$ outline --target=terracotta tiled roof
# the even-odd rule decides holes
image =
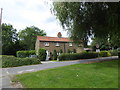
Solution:
[[[41,36],[37,36],[37,39],[41,41],[50,41],[63,42],[70,42],[73,41],[68,38],[63,38],[53,37]]]

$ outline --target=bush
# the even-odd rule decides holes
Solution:
[[[54,50],[53,55],[53,59],[56,60],[57,60],[57,52],[58,51]]]
[[[61,54],[58,58],[60,59],[58,60],[71,60],[84,59],[94,58],[98,57],[98,53],[94,52],[84,52],[80,53],[72,53],[74,54],[65,53]]]
[[[111,56],[110,52],[106,51],[101,51],[100,53],[99,51],[99,56],[102,57],[106,57]]]
[[[68,49],[67,53],[71,53],[70,49]]]
[[[64,53],[63,52],[61,48],[60,50],[60,54]]]
[[[76,53],[76,49],[73,49],[73,53]]]
[[[36,55],[36,51],[35,50],[32,50],[28,51],[17,51],[17,57],[26,58],[24,57],[29,57],[31,55]]]
[[[118,54],[118,50],[111,50],[109,51],[111,55],[112,56],[117,56]]]
[[[42,48],[41,47],[38,51],[38,57],[41,61],[45,61],[46,59],[46,50]]]
[[[19,58],[12,56],[2,55],[2,66],[3,68],[8,67],[13,67],[26,65],[39,64],[40,64],[40,60],[37,58]]]

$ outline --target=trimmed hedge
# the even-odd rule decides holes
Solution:
[[[99,51],[99,56],[102,57],[106,57],[111,56],[110,52],[108,51],[101,51],[100,53]]]
[[[98,53],[94,52],[84,52],[80,53],[74,53],[72,54],[68,53],[64,53],[62,54],[58,57],[60,61],[63,60],[72,60],[83,59],[87,59],[94,58],[98,57]]]
[[[24,57],[29,57],[31,55],[36,55],[36,51],[35,50],[32,50],[28,51],[17,51],[17,57],[26,58]]]
[[[45,61],[46,59],[46,50],[42,48],[41,47],[38,51],[38,57],[41,61]]]
[[[117,56],[118,54],[118,50],[111,50],[109,51],[111,55],[112,56]]]
[[[3,55],[2,56],[2,66],[3,68],[8,67],[13,67],[20,66],[27,65],[40,64],[40,60],[37,58],[18,58],[13,56]]]

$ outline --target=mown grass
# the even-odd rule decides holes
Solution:
[[[44,70],[30,73],[20,74],[22,75],[17,75],[16,78],[19,82],[20,81],[23,86],[23,87],[28,88],[118,88],[118,60],[114,60],[112,61],[106,61],[97,63],[87,64],[77,64],[68,66],[60,67],[57,68]]]

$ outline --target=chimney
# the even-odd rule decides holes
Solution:
[[[61,31],[60,33],[59,31],[57,35],[60,39],[62,36]]]

